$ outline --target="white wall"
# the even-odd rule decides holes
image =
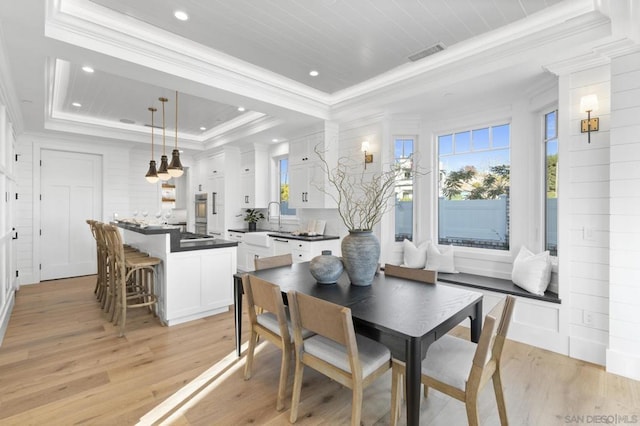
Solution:
[[[66,150],[101,155],[103,163],[103,192],[101,217],[93,218],[104,221],[111,221],[115,212],[122,218],[130,217],[133,210],[148,210],[150,219],[161,207],[160,183],[150,184],[144,179],[150,159],[146,147],[130,146],[120,143],[112,143],[88,137],[78,138],[61,138],[50,136],[23,134],[18,139],[15,152],[19,155],[16,167],[16,180],[19,197],[16,203],[16,228],[20,237],[17,241],[17,267],[20,273],[19,284],[32,284],[40,281],[39,268],[39,234],[40,214],[38,201],[40,184],[39,162],[41,149]],[[185,166],[189,164],[192,158],[185,156],[180,158]]]
[[[609,169],[610,181],[609,242],[610,246],[609,279],[609,322],[608,349],[606,353],[607,371],[640,380],[640,318],[637,314],[640,310],[640,249],[638,243],[640,239],[640,167],[640,82],[640,52],[612,59],[611,67],[611,105],[610,156]]]
[[[575,72],[561,77],[560,93],[567,103],[560,114],[559,191],[559,206],[560,222],[559,233],[560,285],[563,292],[561,297],[569,316],[569,356],[604,365],[608,335],[609,223],[608,219],[609,205],[609,112],[610,66],[604,65]],[[580,132],[580,121],[587,116],[579,111],[581,97],[590,94],[597,94],[599,102],[600,131],[591,134],[591,143],[587,143],[587,135]]]

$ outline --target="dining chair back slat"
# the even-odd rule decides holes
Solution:
[[[268,269],[283,266],[292,265],[293,261],[291,253],[286,254],[266,257],[258,257],[254,258],[254,268],[256,271],[259,270]]]
[[[385,276],[393,276],[426,283],[431,284],[435,284],[437,281],[437,271],[431,270],[412,268],[404,267],[396,265],[389,264],[385,264],[384,270]]]
[[[280,287],[257,277],[246,274],[241,278],[247,302],[247,311],[249,316],[250,328],[249,344],[246,357],[244,380],[249,380],[252,374],[253,364],[258,337],[261,336],[281,349],[282,353],[279,384],[276,405],[278,412],[284,408],[284,401],[286,393],[292,348],[291,336],[289,332],[289,324],[286,313]],[[274,324],[274,316],[278,325]]]
[[[360,335],[356,336],[350,309],[309,295],[293,291],[287,293],[294,335],[296,363],[290,420],[294,424],[298,417],[298,410],[301,394],[303,370],[306,365],[327,376],[352,390],[352,405],[351,424],[355,426],[360,424],[362,412],[363,389],[391,367],[391,355],[389,349],[377,342]],[[305,339],[301,330],[309,330],[317,334]]]

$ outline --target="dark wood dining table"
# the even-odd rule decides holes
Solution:
[[[343,273],[336,284],[319,284],[310,274],[307,262],[248,273],[280,286],[286,304],[286,292],[293,290],[314,296],[350,308],[356,332],[380,342],[389,348],[393,357],[406,363],[406,385],[407,425],[419,425],[421,364],[427,353],[429,345],[467,318],[471,318],[471,341],[478,342],[482,325],[482,293],[451,287],[440,283],[429,284],[377,273],[371,286],[355,286],[350,284],[347,274]],[[242,314],[242,272],[234,275],[236,350],[240,357]]]

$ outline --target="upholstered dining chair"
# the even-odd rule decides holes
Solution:
[[[433,270],[420,269],[404,267],[390,264],[385,264],[384,271],[385,276],[393,276],[426,283],[431,284],[435,284],[437,281],[437,271]]]
[[[292,265],[293,262],[291,253],[287,253],[289,254],[275,255],[276,256],[262,257],[263,258],[258,257],[254,258],[254,267],[256,271],[266,269],[278,267],[283,266]]]
[[[501,425],[508,425],[508,421],[501,379],[500,364],[506,336],[511,320],[516,299],[512,296],[506,296],[486,315],[478,344],[449,335],[444,335],[431,345],[423,362],[421,380],[424,386],[424,393],[427,398],[428,388],[433,388],[456,399],[465,403],[469,426],[475,426],[479,424],[477,401],[479,393],[491,378],[492,379]],[[400,393],[402,380],[405,370],[404,363],[394,360],[392,370],[392,392],[391,425],[396,425],[400,412]]]
[[[244,377],[246,381],[251,378],[255,351],[259,335],[279,348],[282,352],[280,375],[276,407],[278,411],[283,410],[289,374],[290,362],[293,348],[291,326],[287,309],[284,305],[280,287],[257,277],[246,274],[242,277],[244,291],[247,301],[250,326],[250,337],[246,360]],[[312,334],[305,331],[305,336]]]
[[[293,328],[296,358],[295,371],[290,420],[293,424],[297,420],[302,384],[304,365],[308,366],[352,390],[352,404],[351,425],[360,425],[362,410],[363,389],[388,370],[391,366],[391,354],[387,347],[366,337],[355,334],[351,312],[349,308],[294,291],[288,291],[288,298]],[[310,330],[316,334],[305,339],[302,330]]]

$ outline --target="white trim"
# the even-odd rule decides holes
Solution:
[[[606,371],[610,373],[616,374],[636,380],[640,380],[640,357],[610,349],[606,349]]]

